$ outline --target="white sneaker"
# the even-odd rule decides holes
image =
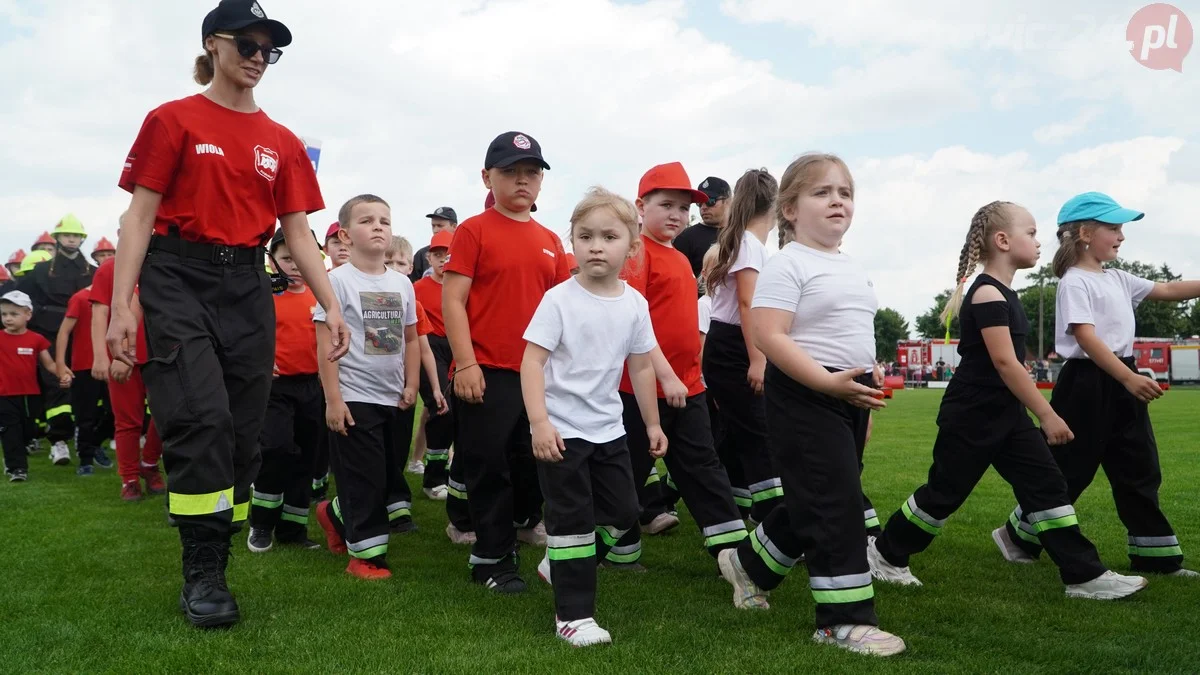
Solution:
[[[559,637],[575,647],[581,647],[599,644],[608,644],[612,642],[611,635],[605,630],[597,625],[593,618],[587,618],[568,622],[556,621],[557,633]]]
[[[1103,600],[1114,600],[1129,596],[1145,588],[1148,583],[1144,577],[1121,575],[1109,570],[1098,577],[1090,581],[1081,584],[1067,585],[1066,590],[1067,597]]]
[[[769,609],[769,604],[767,600],[768,592],[761,589],[753,582],[740,563],[735,549],[724,549],[718,553],[718,564],[722,577],[733,586],[733,605],[739,609]]]
[[[898,567],[889,562],[878,550],[876,543],[876,537],[868,537],[867,550],[867,555],[871,576],[881,581],[906,586],[923,586],[922,582],[913,575],[908,567]]]
[[[464,532],[458,529],[452,523],[447,525],[445,531],[452,544],[461,545],[473,545],[477,540],[475,532]]]
[[[146,436],[142,435],[139,440],[139,448],[144,450],[147,440]]]
[[[408,463],[406,468],[407,472],[412,474],[419,475],[423,475],[425,471],[425,466],[422,462],[418,461],[412,461]]]
[[[647,525],[642,528],[643,532],[650,535],[656,535],[663,534],[679,525],[680,521],[677,516],[667,513],[663,513],[658,515]]]
[[[877,656],[891,656],[905,651],[906,645],[900,637],[886,632],[874,626],[845,624],[819,629],[814,633],[813,640],[818,643],[834,645],[853,652]]]
[[[1200,577],[1200,572],[1183,568],[1181,568],[1173,572],[1167,574],[1164,576],[1191,578]]]
[[[548,585],[552,585],[550,561],[547,553],[539,563],[537,569],[538,576]]]
[[[446,501],[447,497],[447,487],[444,485],[439,485],[431,488],[423,488],[423,491],[427,498],[436,501]]]
[[[37,453],[40,448],[40,443],[36,440],[32,440],[27,443],[26,449],[27,455],[31,456]]]
[[[530,546],[543,547],[547,547],[547,535],[544,523],[540,522],[532,528],[521,528],[517,530],[517,540]]]
[[[1012,539],[1008,532],[1006,527],[1002,526],[992,531],[992,537],[1005,560],[1009,562],[1021,564],[1032,564],[1036,560],[1018,546]]]
[[[52,445],[50,453],[50,458],[55,465],[65,465],[70,463],[70,451],[68,445],[63,441],[58,441]]]

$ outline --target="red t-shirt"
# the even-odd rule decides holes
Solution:
[[[103,263],[94,274],[89,298],[90,302],[103,305],[111,308],[113,289],[115,265],[115,257]],[[145,333],[144,321],[138,323],[138,327],[136,351],[136,362],[140,365],[146,362],[148,355]],[[138,292],[137,286],[134,293]]]
[[[432,331],[432,324],[421,302],[418,300],[415,305],[415,309],[417,318],[416,329],[418,337],[429,335]]]
[[[301,212],[310,213],[324,208],[315,172],[302,142],[286,128],[270,119],[263,111],[248,113],[232,111],[199,94],[163,104],[148,114],[126,160],[118,186],[131,193],[137,184],[163,195],[153,231],[163,236],[174,223],[185,240],[241,247],[262,246],[272,234],[279,215]]]
[[[466,308],[476,359],[481,366],[519,371],[526,345],[523,334],[546,291],[570,277],[562,242],[558,236],[532,219],[524,222],[512,220],[492,208],[463,222],[456,231],[444,271],[468,276],[473,280],[467,299]]]
[[[287,291],[274,297],[276,320],[276,341],[275,364],[281,376],[318,374],[316,331],[313,316],[318,303],[312,291],[306,287],[303,291],[298,293]]]
[[[71,334],[71,348],[70,367],[72,371],[90,371],[93,364],[93,350],[91,334],[91,319],[92,315],[90,300],[91,286],[76,292],[69,300],[65,317],[75,319],[76,323]]]
[[[16,335],[0,330],[0,396],[18,396],[41,395],[38,374],[39,355],[43,351],[49,350],[50,344],[48,340],[36,332],[27,329],[25,333]]]
[[[442,297],[443,285],[427,275],[414,284],[414,291],[417,300],[424,308],[432,328],[431,332],[438,336],[445,337],[444,319],[442,312]]]
[[[660,348],[675,373],[688,388],[688,395],[693,396],[706,391],[701,379],[699,331],[695,330],[699,320],[696,298],[696,279],[692,274],[690,262],[685,255],[672,247],[662,245],[643,235],[643,254],[626,264],[622,277],[648,301],[653,329]],[[633,389],[627,367],[622,376],[620,391],[632,394]],[[665,396],[659,383],[658,397]]]

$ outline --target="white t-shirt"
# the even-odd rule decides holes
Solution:
[[[743,235],[738,254],[729,270],[724,283],[713,289],[711,316],[713,320],[733,325],[741,325],[741,320],[738,303],[737,285],[735,273],[742,270],[751,269],[761,272],[768,259],[768,252],[764,244],[755,237],[751,232],[747,231]]]
[[[416,302],[412,283],[406,276],[389,269],[380,275],[366,274],[351,264],[345,264],[329,272],[329,278],[350,334],[349,352],[338,362],[339,384],[343,401],[394,406],[398,404],[405,385],[405,328],[416,324]],[[327,315],[319,305],[312,320],[323,323]]]
[[[1089,358],[1079,345],[1070,329],[1071,324],[1093,324],[1097,336],[1112,352],[1121,357],[1132,357],[1135,332],[1135,309],[1153,290],[1155,282],[1114,269],[1096,272],[1071,267],[1060,280],[1057,288],[1055,344],[1056,351],[1064,358]]]
[[[622,294],[616,297],[601,297],[587,291],[573,277],[546,292],[524,334],[524,339],[551,352],[544,370],[546,382],[546,404],[550,421],[564,439],[577,438],[594,443],[605,443],[621,437],[625,432],[622,420],[623,407],[618,391],[625,361],[630,354],[644,354],[653,350],[656,345],[647,302],[640,293],[626,285]]]
[[[875,360],[874,318],[878,305],[872,282],[863,268],[850,257],[842,253],[830,254],[791,241],[768,261],[758,279],[751,307],[784,310],[795,313],[790,330],[790,337],[822,366],[840,369],[863,367],[872,368]]]
[[[708,333],[711,319],[711,313],[712,301],[710,295],[703,295],[698,301],[699,332],[705,335]]]

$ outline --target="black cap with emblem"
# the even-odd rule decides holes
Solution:
[[[202,25],[202,39],[219,31],[236,31],[252,25],[261,24],[268,30],[273,47],[280,48],[288,46],[292,40],[291,32],[283,23],[268,18],[257,0],[221,0],[217,7],[207,14]]]
[[[459,222],[455,211],[453,208],[446,206],[441,206],[425,216],[427,218],[439,218],[444,219],[456,224]]]
[[[544,169],[549,170],[551,166],[543,159],[540,144],[530,135],[514,131],[509,131],[495,138],[490,144],[485,158],[484,169],[499,168],[505,168],[519,161],[527,159],[533,159],[538,161]]]
[[[708,195],[710,201],[729,197],[732,191],[728,183],[721,178],[709,176],[699,184],[698,189]]]

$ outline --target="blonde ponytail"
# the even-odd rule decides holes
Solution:
[[[1011,219],[1009,211],[1006,207],[1013,205],[1009,202],[995,201],[980,208],[973,217],[961,252],[957,271],[955,288],[940,316],[942,323],[949,330],[952,319],[959,314],[963,300],[965,282],[974,274],[979,264],[986,260],[988,240],[998,229],[1007,227]]]

